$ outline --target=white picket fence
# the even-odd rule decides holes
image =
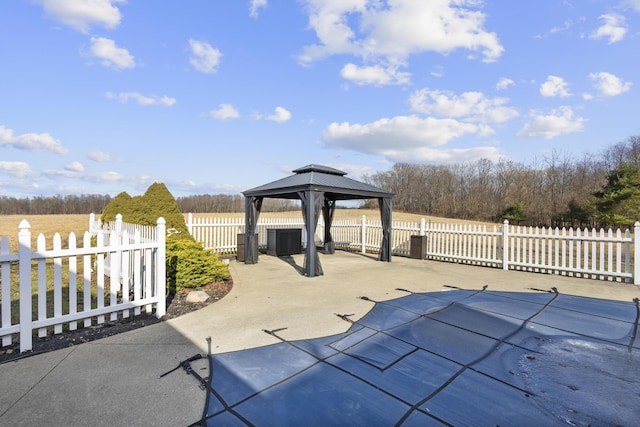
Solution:
[[[392,255],[409,256],[411,252],[411,236],[427,236],[426,259],[534,272],[565,275],[603,280],[631,282],[640,286],[640,258],[640,245],[635,245],[635,236],[640,236],[640,222],[636,223],[632,235],[630,230],[601,230],[525,227],[509,225],[508,221],[491,226],[472,224],[448,224],[427,222],[424,218],[419,222],[392,222]],[[190,234],[206,248],[222,255],[235,254],[237,249],[237,235],[244,232],[244,216],[232,217],[198,217],[188,214],[186,220]],[[364,253],[378,253],[382,237],[382,225],[380,220],[369,220],[364,216],[359,220],[342,220],[333,222],[331,228],[332,237],[337,248]],[[303,221],[301,217],[288,219],[268,218],[259,218],[257,229],[260,249],[265,249],[267,244],[267,229],[296,227],[303,229],[303,247],[307,241]],[[324,223],[321,217],[313,241],[321,244],[324,234]]]
[[[1,303],[0,328],[1,346],[9,346],[17,336],[21,352],[32,350],[33,331],[37,330],[37,337],[45,337],[48,333],[59,334],[66,328],[76,330],[80,322],[81,327],[104,324],[107,314],[110,321],[139,314],[143,311],[162,317],[166,310],[165,241],[166,237],[165,220],[159,217],[156,227],[137,226],[123,223],[122,216],[109,228],[104,228],[92,217],[89,231],[85,232],[79,248],[75,233],[69,233],[67,248],[63,248],[60,233],[53,235],[52,248],[48,250],[44,235],[39,234],[36,239],[36,249],[32,251],[32,237],[28,221],[24,220],[19,224],[18,243],[18,253],[10,253],[10,239],[3,235],[0,240],[0,293]],[[19,298],[18,313],[13,313],[12,297],[17,289]],[[17,278],[12,285],[12,277],[17,274]],[[95,244],[91,243],[95,235]]]

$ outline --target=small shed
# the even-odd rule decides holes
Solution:
[[[392,199],[394,193],[346,177],[346,172],[326,166],[311,164],[292,171],[294,175],[244,191],[245,203],[245,264],[254,264],[258,262],[258,250],[256,240],[251,237],[255,232],[264,198],[300,199],[306,234],[309,236],[304,259],[304,268],[306,276],[311,277],[323,274],[317,251],[313,239],[321,209],[325,224],[324,241],[324,253],[333,254],[335,246],[331,236],[331,227],[336,201],[342,200],[377,199],[379,206],[383,231],[379,260],[391,262],[391,241]]]

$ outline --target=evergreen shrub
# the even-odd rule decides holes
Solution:
[[[166,280],[168,293],[173,293],[185,288],[197,288],[213,282],[222,280],[230,276],[227,267],[215,254],[206,250],[198,243],[191,236],[185,223],[184,216],[180,211],[174,198],[163,183],[154,183],[147,190],[143,196],[132,197],[125,192],[120,193],[105,207],[100,219],[105,223],[115,220],[117,214],[121,214],[124,222],[143,225],[156,226],[158,217],[163,217],[166,222],[167,235],[166,240]]]

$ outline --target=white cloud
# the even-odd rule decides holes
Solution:
[[[7,145],[23,150],[35,152],[36,151],[48,151],[57,154],[64,155],[68,154],[68,150],[62,146],[61,142],[53,137],[48,133],[42,133],[38,134],[32,133],[27,133],[19,135],[14,135],[12,130],[0,125],[0,146]]]
[[[374,172],[372,166],[350,164],[340,163],[327,163],[328,166],[347,173],[348,177],[354,179],[359,180],[366,174]],[[288,169],[292,170],[293,168]]]
[[[291,119],[292,116],[290,112],[284,108],[280,106],[279,106],[275,108],[275,113],[264,118],[267,120],[272,121],[273,121],[277,123],[282,123],[287,121]]]
[[[390,161],[435,161],[455,157],[459,159],[473,152],[477,154],[482,151],[484,155],[494,158],[497,152],[494,148],[488,147],[455,150],[439,148],[453,140],[470,134],[482,136],[486,129],[482,126],[450,119],[422,118],[411,114],[411,116],[397,116],[389,119],[385,118],[368,124],[332,123],[326,128],[323,134],[323,139],[326,145],[335,148],[341,148],[363,153],[384,156]]]
[[[265,8],[267,5],[267,0],[251,0],[250,11],[250,16],[256,18],[258,17],[258,10],[261,8]]]
[[[431,90],[425,88],[414,92],[409,98],[409,102],[413,111],[444,117],[464,118],[471,121],[486,121],[496,123],[502,123],[520,115],[515,109],[507,106],[508,98],[487,98],[482,92],[465,92],[458,96],[451,91]]]
[[[210,111],[209,114],[212,118],[216,119],[221,120],[235,119],[240,117],[238,110],[234,108],[231,104],[219,104],[220,109]]]
[[[134,68],[136,65],[134,57],[126,49],[116,46],[115,41],[107,38],[99,37],[91,37],[90,42],[91,40],[90,54],[95,57],[101,59],[102,66],[113,68],[120,70]]]
[[[140,177],[126,176],[116,172],[104,172],[94,173],[83,171],[70,169],[66,167],[62,170],[46,170],[42,172],[42,175],[55,179],[56,178],[74,178],[93,183],[118,182],[126,183],[128,185],[135,185],[135,181],[139,181]]]
[[[515,86],[515,82],[512,79],[503,77],[502,78],[501,77],[496,85],[496,89],[499,90],[504,90],[511,86]]]
[[[113,161],[114,159],[112,155],[108,153],[98,150],[94,150],[90,152],[89,152],[87,156],[90,160],[92,160],[96,162],[106,162]]]
[[[176,103],[176,99],[165,96],[160,97],[155,95],[149,96],[145,96],[137,92],[122,92],[118,94],[107,92],[105,95],[106,98],[111,99],[116,99],[121,103],[125,103],[132,99],[136,101],[138,105],[145,106],[160,106],[171,107]]]
[[[631,89],[632,83],[630,82],[625,82],[617,76],[607,72],[599,72],[597,73],[591,73],[589,76],[590,80],[594,81],[594,86],[603,96],[616,96],[628,91]]]
[[[534,112],[532,115],[533,121],[525,125],[516,135],[521,138],[538,138],[551,139],[564,134],[569,134],[583,131],[586,119],[579,117],[574,117],[574,111],[569,107],[561,107],[545,115]]]
[[[626,0],[625,2],[637,12],[640,12],[640,0]]]
[[[572,96],[567,89],[568,85],[563,78],[557,76],[549,75],[546,82],[543,83],[540,87],[540,92],[542,96],[547,97],[567,97]]]
[[[190,39],[189,42],[192,56],[190,59],[190,64],[197,70],[203,73],[212,74],[217,72],[217,67],[222,56],[221,52],[216,48],[212,47],[208,42]]]
[[[372,84],[377,86],[399,84],[408,84],[410,79],[411,73],[403,72],[398,71],[397,67],[389,67],[385,68],[379,65],[360,67],[354,64],[350,63],[341,68],[341,76],[345,79],[351,81],[358,85]]]
[[[553,34],[565,31],[570,29],[574,25],[573,20],[569,19],[564,22],[562,26],[557,26],[553,28],[548,32],[551,34]]]
[[[63,168],[66,170],[79,173],[84,172],[85,169],[81,162],[75,161],[67,165]]]
[[[112,29],[118,26],[122,18],[120,11],[116,5],[119,3],[124,4],[127,0],[39,0],[43,7],[44,11],[54,19],[63,23],[83,33],[88,33],[91,26],[98,25],[108,29]]]
[[[27,163],[18,161],[0,161],[0,173],[22,178],[32,175],[32,172],[30,167]]]
[[[6,180],[0,180],[0,192],[7,194],[13,193],[15,194],[19,193],[42,196],[43,192],[39,184],[35,182],[34,178],[28,179],[20,179],[10,178]],[[54,194],[61,194],[59,191]],[[77,192],[74,194],[78,194]]]
[[[605,22],[597,30],[589,37],[595,39],[608,38],[608,44],[610,44],[621,41],[625,36],[627,32],[625,17],[621,15],[613,13],[601,15],[599,18]]]
[[[458,49],[464,49],[482,52],[485,62],[492,62],[499,58],[504,49],[501,45],[496,34],[484,29],[485,14],[472,8],[480,3],[475,0],[434,0],[428,1],[398,0],[386,3],[363,0],[306,0],[307,9],[309,14],[309,25],[316,33],[320,43],[304,47],[298,59],[303,63],[309,63],[331,55],[349,54],[369,59],[382,58],[387,64],[403,64],[410,55],[430,51],[446,54]]]
[[[444,76],[445,74],[445,69],[444,67],[440,65],[437,65],[433,67],[433,68],[430,72],[430,73],[432,76],[440,78]]]

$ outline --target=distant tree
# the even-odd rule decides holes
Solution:
[[[601,222],[608,225],[623,225],[632,226],[636,221],[640,220],[640,166],[634,163],[628,163],[622,162],[620,166],[610,172],[607,178],[607,182],[602,189],[594,194],[596,199],[595,203]]]
[[[595,221],[597,216],[597,212],[593,202],[593,200],[589,200],[583,204],[581,204],[575,199],[571,199],[569,202],[567,211],[560,215],[557,222],[564,224],[567,224],[572,227],[591,227],[595,225]]]
[[[71,214],[85,214],[101,212],[106,205],[112,200],[109,195],[90,195],[68,195],[64,196],[60,195],[47,197],[39,196],[19,199],[14,197],[0,196],[0,215],[11,215],[18,214],[27,215],[46,214],[50,215]]]
[[[629,136],[625,141],[611,145],[602,152],[602,157],[606,163],[609,170],[616,169],[624,163],[629,163],[634,164],[640,167],[640,135]]]
[[[524,221],[526,221],[526,215],[524,210],[524,206],[522,202],[516,202],[503,210],[502,215],[502,220],[507,220],[511,223],[519,224]]]

